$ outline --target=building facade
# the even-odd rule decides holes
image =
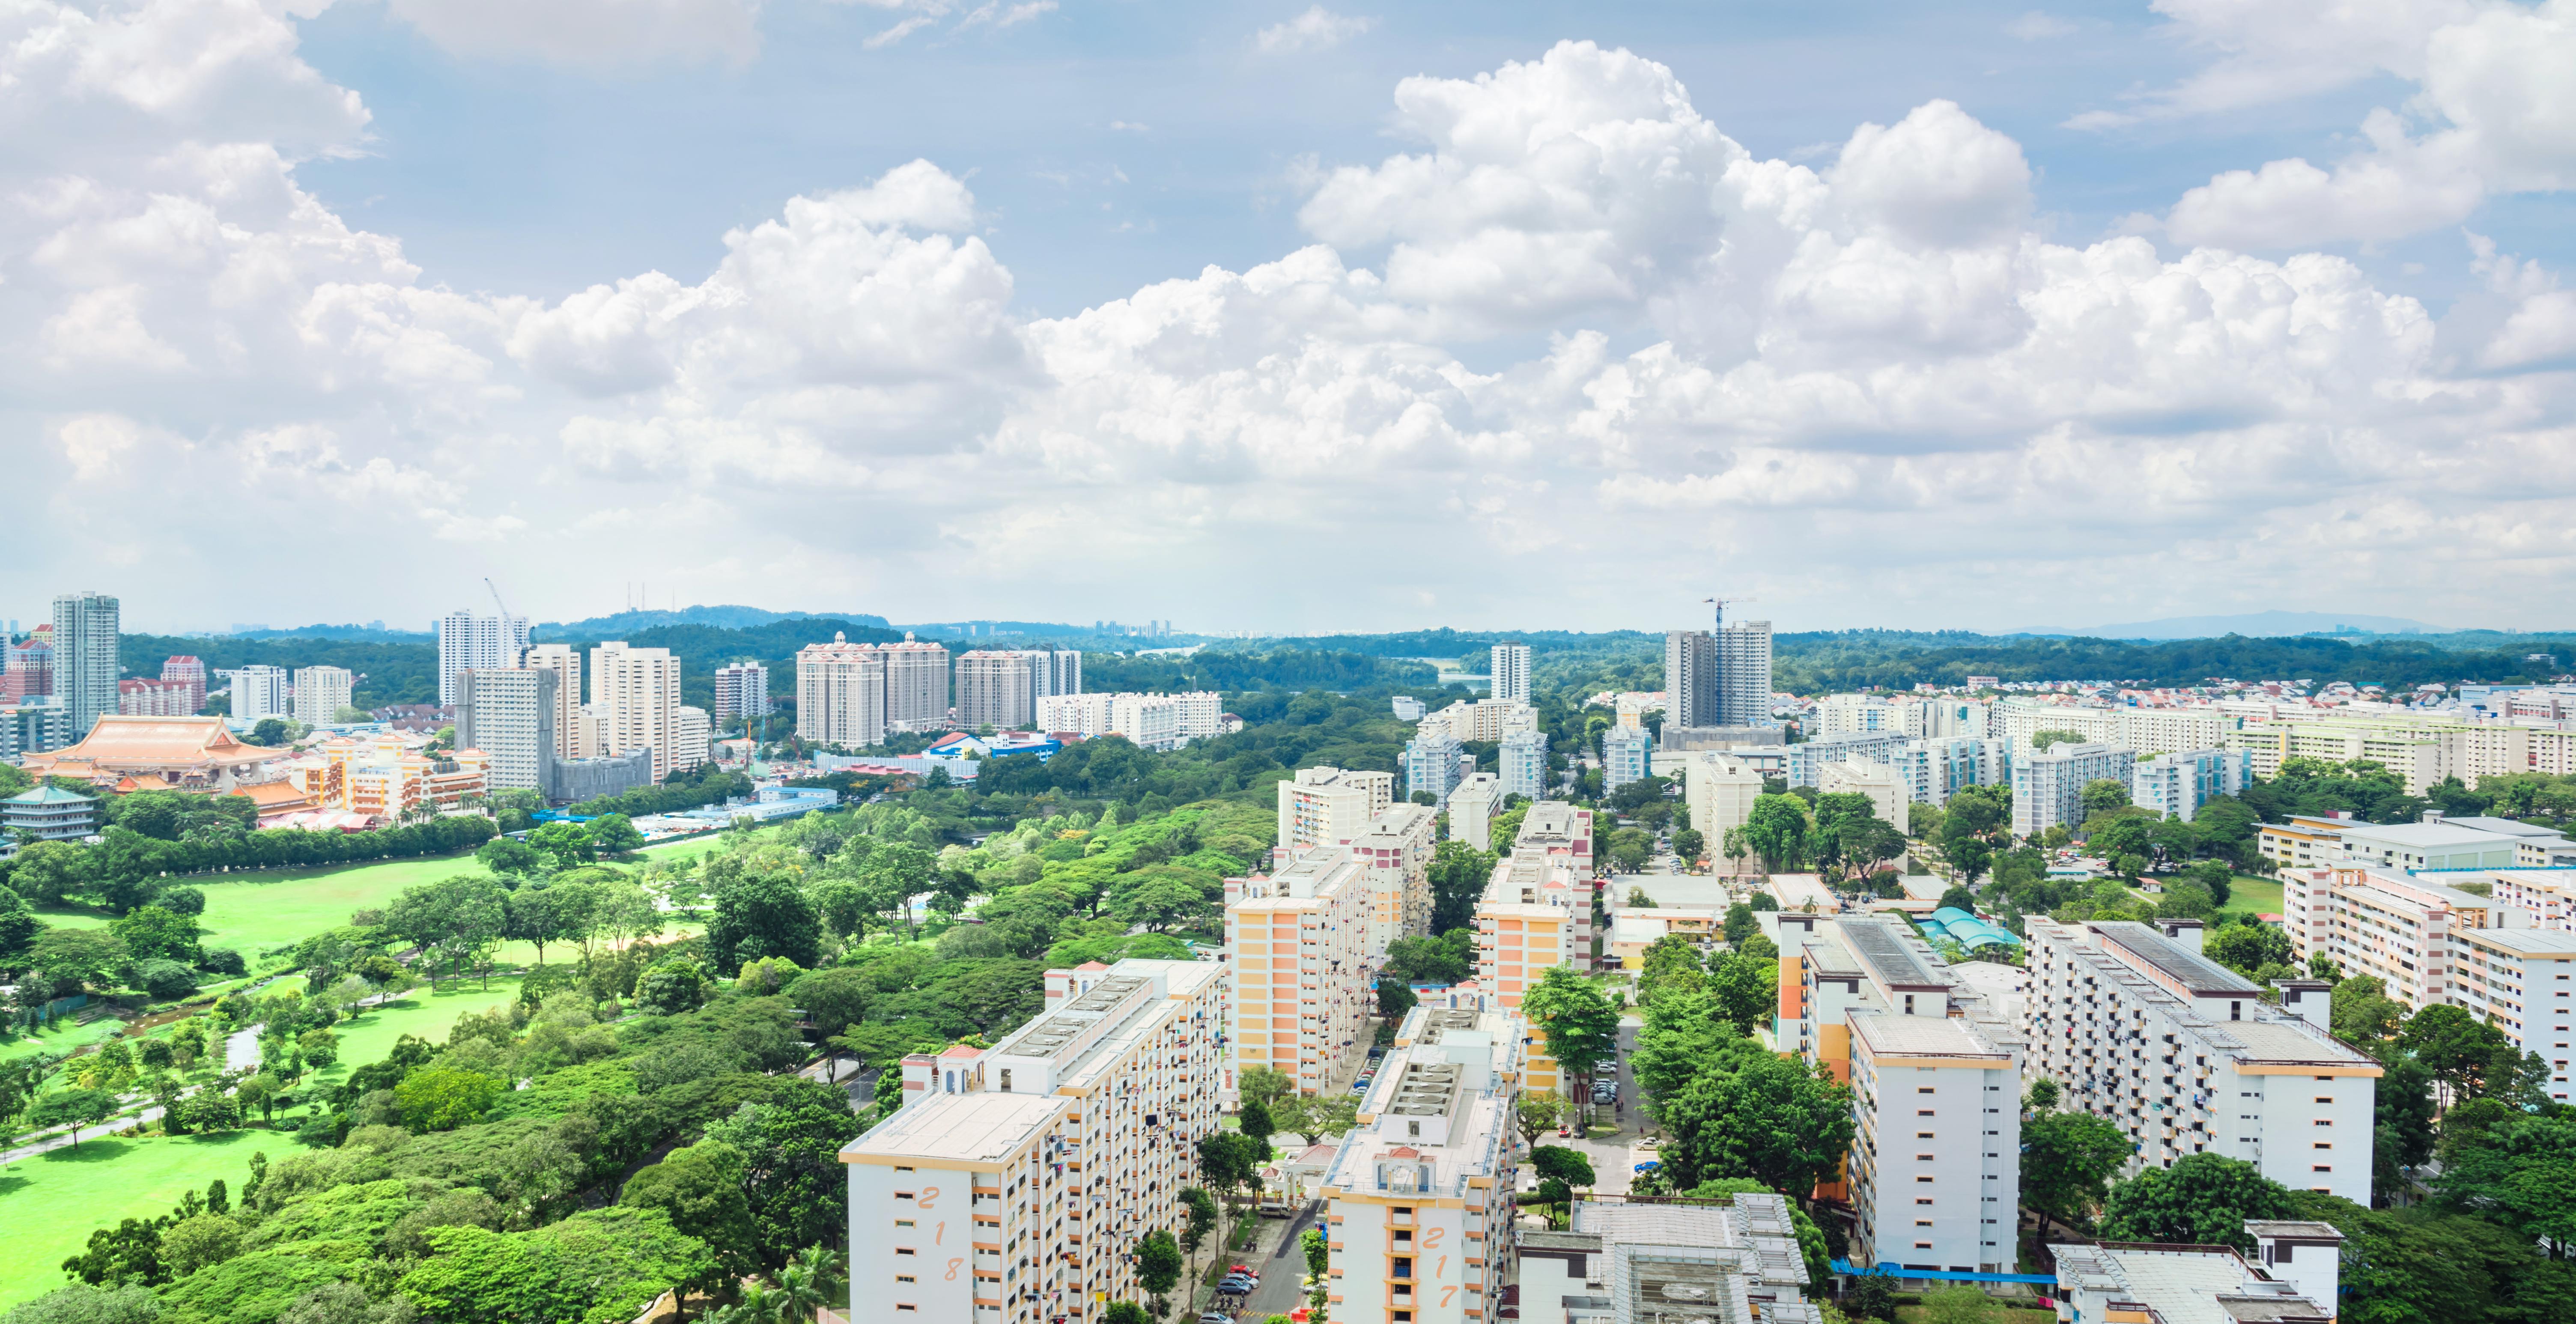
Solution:
[[[1326,766],[1299,769],[1292,778],[1277,783],[1277,824],[1274,849],[1283,850],[1323,845],[1344,845],[1356,839],[1371,821],[1393,803],[1395,775],[1391,773],[1347,770]]]
[[[2177,937],[2128,921],[2066,924],[2031,916],[2027,921],[2031,978],[2028,1072],[2059,1082],[2064,1107],[2108,1117],[2138,1145],[2131,1171],[2207,1151],[2252,1163],[2267,1177],[2296,1189],[2318,1190],[2367,1206],[2371,1202],[2376,1062],[2331,1038],[2325,985],[2284,981],[2279,1007],[2266,1003],[2253,982],[2199,954],[2197,921],[2172,922]]]
[[[921,732],[945,729],[950,723],[949,676],[949,653],[943,644],[918,641],[908,631],[903,642],[883,644],[879,650],[885,660],[885,726],[888,731]]]
[[[208,692],[208,672],[202,660],[194,655],[174,655],[164,660],[160,679],[166,684],[177,684],[187,687],[189,694],[188,705],[183,715],[193,715],[204,708]]]
[[[1912,800],[1898,769],[1886,764],[1856,761],[1825,765],[1819,781],[1819,793],[1861,794],[1869,799],[1874,816],[1902,831],[1907,828]]]
[[[2044,752],[2015,755],[2011,769],[2013,836],[2027,838],[2056,826],[2075,827],[2086,818],[2081,796],[2084,785],[2095,780],[2113,780],[2125,787],[2130,784],[2130,771],[2137,761],[2133,751],[2101,743],[2059,744]]]
[[[117,688],[117,711],[119,715],[138,716],[187,716],[194,712],[190,705],[191,691],[185,684],[142,679],[119,680]]]
[[[286,668],[256,664],[243,667],[234,672],[230,684],[230,715],[237,720],[254,722],[272,717],[284,718],[293,716],[294,698],[293,673]]]
[[[971,650],[957,657],[955,672],[957,723],[967,729],[1009,730],[1027,727],[1034,719],[1038,682],[1031,654],[1021,651]]]
[[[715,670],[714,674],[712,718],[719,727],[738,719],[754,721],[770,714],[772,709],[768,695],[768,671],[765,665],[748,659]]]
[[[530,645],[531,626],[527,617],[514,615],[483,616],[460,610],[442,617],[437,624],[441,706],[456,703],[462,673],[469,669],[495,670],[519,667]]]
[[[1099,1324],[1112,1302],[1141,1299],[1130,1251],[1148,1230],[1181,1231],[1180,1190],[1197,1183],[1195,1143],[1219,1127],[1218,1040],[1224,1021],[1224,967],[1206,962],[1126,960],[1100,971],[1049,971],[1046,1011],[986,1051],[954,1047],[941,1056],[905,1059],[905,1104],[839,1153],[848,1174],[850,1318],[949,1324]]]
[[[1502,738],[1498,752],[1498,766],[1503,790],[1506,795],[1519,794],[1535,801],[1547,793],[1549,779],[1548,738],[1544,733],[1533,730],[1517,732]]]
[[[1773,664],[1773,637],[1769,621],[1746,621],[1722,625],[1713,634],[1713,649],[1718,665],[1716,722],[1717,726],[1760,726],[1772,722]]]
[[[885,711],[886,657],[873,645],[848,643],[845,633],[836,633],[833,643],[806,645],[796,655],[797,733],[806,742],[857,749],[883,745],[887,727]]]
[[[622,641],[609,641],[596,646],[590,654],[590,715],[597,725],[600,754],[623,754],[645,749],[653,752],[653,781],[658,784],[680,767],[674,727],[681,704],[680,661],[666,648],[634,648]]]
[[[1912,741],[1899,730],[1856,732],[1821,737],[1788,746],[1783,751],[1790,786],[1820,786],[1823,768],[1829,764],[1849,761],[1888,763]]]
[[[582,657],[578,650],[564,643],[532,646],[525,655],[525,666],[552,672],[557,678],[552,690],[554,707],[551,724],[554,760],[595,756],[602,752],[584,740],[583,718],[584,694]],[[543,786],[542,781],[530,785]]]
[[[1447,805],[1449,836],[1479,850],[1491,849],[1490,828],[1493,818],[1503,810],[1500,778],[1493,774],[1477,773],[1462,779],[1449,795]]]
[[[1605,793],[1615,791],[1621,786],[1646,779],[1651,773],[1652,740],[1642,728],[1615,726],[1602,735],[1604,770],[1603,787]]]
[[[1317,1094],[1334,1087],[1333,1068],[1367,1030],[1374,1004],[1370,978],[1385,949],[1371,946],[1373,900],[1358,856],[1333,846],[1301,848],[1287,865],[1273,873],[1225,880],[1225,934],[1234,977],[1228,1000],[1228,1032],[1234,1055],[1223,1084],[1230,1097],[1239,1084],[1239,1071],[1265,1067],[1291,1077],[1302,1093]]]
[[[1491,648],[1491,699],[1527,704],[1531,701],[1530,688],[1530,668],[1531,650],[1527,645],[1515,643],[1498,643]]]
[[[296,721],[309,728],[335,724],[340,711],[351,706],[355,675],[346,669],[332,666],[298,668],[293,675],[293,714]]]
[[[2214,798],[2241,794],[2250,780],[2250,754],[2244,750],[2225,750],[2212,747],[2177,753],[2161,753],[2131,765],[2131,803],[2162,816],[2190,822],[2201,806]]]
[[[1406,795],[1429,792],[1437,802],[1445,799],[1460,781],[1459,766],[1462,752],[1459,740],[1444,727],[1438,727],[1426,720],[1402,751]],[[1505,793],[1510,793],[1510,786],[1506,782]]]
[[[554,766],[563,755],[557,723],[564,709],[560,701],[561,672],[548,667],[494,670],[470,669],[459,676],[456,725],[458,750],[479,750],[484,757],[492,790],[534,790],[545,793],[554,781]]]
[[[118,713],[117,682],[121,674],[118,658],[120,602],[115,596],[85,592],[57,596],[53,603],[53,695],[64,710],[76,737],[85,736],[100,716]]]

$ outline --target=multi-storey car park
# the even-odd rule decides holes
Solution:
[[[906,1059],[905,1104],[839,1153],[849,1172],[851,1318],[973,1324],[1083,1324],[1100,1319],[1109,1302],[1140,1296],[1129,1251],[1154,1227],[1180,1231],[1179,1191],[1195,1182],[1195,1142],[1218,1129],[1217,1040],[1222,1022],[1223,967],[1211,962],[1129,960],[1104,969],[1048,972],[1049,1009],[986,1052],[964,1049]]]
[[[2383,1072],[2375,1061],[2332,1039],[2326,1030],[2329,1002],[2323,985],[2300,981],[2282,985],[2283,1007],[2268,1005],[2255,983],[2200,954],[2197,921],[2173,922],[2173,936],[2133,921],[2066,924],[2034,917],[2028,920],[2030,946],[2029,1073],[2059,1082],[2064,1106],[2109,1117],[2139,1146],[2131,1171],[2205,1151],[2247,1161],[2286,1187],[2323,1191],[2367,1206],[2371,1195],[2375,1082]]]
[[[1786,1197],[1767,1193],[1735,1195],[1728,1204],[1577,1202],[1567,1231],[1519,1231],[1521,1319],[1599,1324],[1608,1321],[1666,1324],[1822,1324],[1821,1306],[1804,1300],[1800,1289],[1811,1287]]]
[[[1483,1007],[1415,1008],[1408,1016],[1321,1183],[1330,1256],[1328,1304],[1332,1318],[1345,1324],[1455,1324],[1494,1319],[1511,1263],[1518,1139],[1513,1122],[1527,1032],[1517,1018],[1488,1004]]]

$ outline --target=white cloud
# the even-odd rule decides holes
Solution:
[[[2576,184],[2576,1],[2389,0],[2376,4],[2241,4],[2233,0],[2176,0],[2159,6],[2224,55],[2210,70],[2127,111],[2077,117],[2078,126],[2106,126],[2146,118],[2238,109],[2342,85],[2377,72],[2415,83],[2419,92],[2400,109],[2374,109],[2361,124],[2361,147],[2326,167],[2295,157],[2219,174],[2180,199],[2165,224],[2180,242],[2272,249],[2343,240],[2379,242],[2461,222],[2495,194],[2563,190]]]
[[[535,59],[577,66],[718,62],[741,65],[755,57],[760,43],[757,25],[762,0],[489,0],[387,0],[389,10],[446,50],[463,56]]]
[[[2026,42],[2033,42],[2072,34],[2080,29],[2073,22],[2036,10],[2031,10],[2006,23],[2003,28],[2007,35]]]
[[[1263,53],[1279,55],[1317,52],[1331,49],[1374,28],[1378,21],[1372,17],[1339,15],[1317,4],[1288,20],[1260,29],[1255,38],[1256,47]]]

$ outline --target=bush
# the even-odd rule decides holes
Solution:
[[[75,1284],[20,1304],[0,1316],[0,1324],[153,1324],[161,1318],[160,1303],[151,1290],[137,1284],[106,1290],[84,1284]]]
[[[480,1119],[502,1094],[502,1081],[477,1072],[440,1067],[419,1070],[406,1077],[393,1093],[405,1126],[416,1132],[448,1130]]]
[[[208,948],[201,952],[198,964],[200,969],[216,974],[238,978],[247,974],[247,963],[239,951],[228,948]]]
[[[637,984],[636,999],[641,1009],[664,1014],[678,1014],[697,1009],[705,1002],[708,980],[703,970],[695,961],[685,957],[669,957],[648,968]]]
[[[740,1065],[720,1050],[702,1043],[683,1042],[676,1045],[639,1055],[629,1060],[637,1091],[651,1095],[673,1086],[737,1071]]]
[[[152,903],[178,915],[189,916],[201,915],[205,907],[205,897],[201,889],[193,886],[178,886],[164,889],[155,896]]]
[[[164,1001],[181,999],[193,994],[197,987],[196,974],[189,966],[169,959],[156,958],[138,963],[134,982],[154,999]]]

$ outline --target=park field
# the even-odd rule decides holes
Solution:
[[[366,1009],[356,1018],[333,1027],[340,1039],[339,1061],[332,1067],[317,1074],[322,1081],[337,1083],[354,1067],[381,1061],[401,1035],[412,1034],[443,1047],[450,1029],[459,1018],[509,1004],[517,998],[518,979],[494,977],[486,989],[481,980],[446,981],[434,995],[426,984],[395,1001]]]
[[[208,1137],[84,1137],[78,1147],[59,1149],[0,1168],[0,1226],[8,1229],[8,1252],[0,1257],[0,1309],[54,1290],[68,1281],[59,1266],[63,1259],[81,1253],[92,1230],[125,1218],[164,1215],[183,1193],[222,1177],[237,1197],[248,1174],[251,1153],[264,1150],[273,1161],[301,1151],[290,1136],[271,1131],[249,1130]]]
[[[2278,915],[2283,913],[2283,886],[2277,879],[2265,879],[2239,874],[2231,882],[2229,902],[2220,913],[2247,912]]]

